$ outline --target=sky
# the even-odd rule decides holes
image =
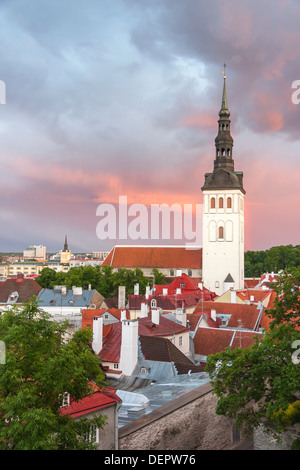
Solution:
[[[204,174],[213,170],[218,114],[221,104],[223,81],[223,64],[226,63],[227,96],[231,117],[231,132],[234,139],[233,155],[236,171],[244,172],[245,204],[245,250],[264,250],[278,245],[299,244],[300,222],[299,178],[300,174],[300,106],[292,101],[292,83],[300,78],[300,1],[293,0],[88,0],[84,2],[77,0],[0,0],[0,80],[5,86],[5,99],[0,105],[0,189],[1,193],[0,216],[1,226],[0,251],[22,251],[29,245],[46,245],[48,253],[62,249],[66,233],[72,252],[107,251],[120,239],[101,240],[96,231],[100,219],[96,210],[106,204],[117,206],[120,197],[127,196],[128,206],[139,203],[148,208],[153,204],[190,204],[193,208],[201,204]],[[153,240],[139,241],[133,243],[153,244]]]

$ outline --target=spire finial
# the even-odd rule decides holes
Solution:
[[[225,81],[226,77],[226,63],[224,63],[224,71],[223,69],[222,73],[224,76],[223,77]]]
[[[222,72],[224,80],[223,91],[222,97],[221,112],[225,110],[227,114],[228,112],[229,114],[227,101],[226,86],[226,63],[224,63],[224,69]]]

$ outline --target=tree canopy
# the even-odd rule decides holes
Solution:
[[[245,277],[258,277],[267,272],[277,272],[295,267],[300,266],[300,246],[286,245],[287,246],[280,245],[282,246],[276,246],[264,251],[245,251]]]
[[[70,340],[66,342],[67,323],[58,323],[50,320],[49,315],[39,309],[35,300],[31,300],[22,307],[16,307],[0,316],[0,337],[5,345],[5,360],[0,366],[0,450],[70,450],[93,449],[95,444],[84,439],[84,435],[90,432],[91,426],[95,425],[99,428],[103,426],[105,419],[101,416],[90,420],[84,419],[76,421],[68,415],[64,415],[59,411],[66,393],[78,401],[92,393],[91,383],[101,387],[105,382],[99,359],[92,351],[90,345],[92,332],[88,329],[76,332]]]
[[[44,288],[52,288],[56,285],[64,285],[71,290],[73,286],[82,287],[87,289],[90,284],[92,289],[96,289],[105,298],[112,297],[118,295],[118,286],[125,286],[127,294],[134,294],[134,284],[139,283],[139,294],[145,294],[147,284],[152,287],[154,279],[156,284],[166,284],[164,275],[156,269],[153,270],[153,276],[149,278],[144,275],[141,269],[137,268],[135,270],[123,269],[113,272],[113,268],[108,266],[99,267],[85,266],[71,268],[68,272],[57,272],[47,267],[42,270],[40,275],[36,281]]]
[[[216,412],[234,420],[243,433],[250,433],[256,428],[262,425],[265,431],[278,438],[286,427],[300,421],[300,362],[297,355],[297,349],[300,345],[300,295],[299,291],[300,279],[300,268],[295,268],[283,273],[274,287],[277,296],[273,308],[266,312],[270,319],[269,329],[247,349],[237,348],[233,350],[229,348],[217,354],[208,357],[206,369],[210,375],[214,392],[218,398]],[[293,448],[300,448],[298,440],[293,443]]]

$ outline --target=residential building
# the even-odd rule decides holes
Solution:
[[[190,361],[189,356],[190,352],[189,337],[189,330],[184,326],[174,322],[164,317],[157,309],[152,309],[151,314],[135,320],[123,320],[109,325],[103,326],[103,318],[101,315],[93,318],[93,350],[98,354],[102,361],[103,366],[106,371],[107,377],[119,377],[124,376],[129,377],[133,374],[138,374],[137,369],[140,347],[140,342],[139,338],[143,337],[160,338],[164,338],[178,350],[178,354],[182,355]],[[193,363],[189,363],[191,369]]]
[[[42,288],[34,279],[30,278],[25,278],[23,274],[19,274],[16,278],[12,278],[8,279],[2,283],[0,283],[0,303],[1,309],[6,309],[7,307],[11,307],[15,305],[21,305],[27,302],[32,298],[38,295],[42,289]]]
[[[54,289],[43,289],[39,292],[38,299],[39,307],[51,315],[56,322],[68,319],[70,326],[76,331],[81,329],[82,313],[82,309],[93,308],[99,308],[103,301],[103,297],[97,290],[93,289],[85,290],[81,287],[74,287],[71,289],[67,289],[66,286],[55,286]]]
[[[70,416],[75,420],[79,420],[83,418],[91,419],[96,416],[102,416],[106,418],[106,424],[100,429],[96,427],[92,429],[90,434],[85,437],[87,440],[91,440],[97,444],[97,450],[118,450],[118,415],[120,407],[122,403],[120,397],[116,394],[116,390],[112,388],[99,389],[95,384],[91,384],[94,390],[94,391],[90,396],[84,397],[81,401],[76,401],[72,398],[67,398],[65,406],[62,406],[60,410],[61,414]]]

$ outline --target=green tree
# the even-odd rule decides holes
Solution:
[[[300,274],[300,267],[284,273],[274,286],[277,296],[274,307],[267,312],[271,320],[268,331],[250,347],[246,349],[237,348],[233,350],[229,348],[219,353],[208,357],[206,369],[210,375],[214,392],[218,398],[216,413],[227,416],[235,421],[237,425],[246,435],[262,424],[265,431],[278,438],[285,429],[299,419],[299,410],[298,406],[300,387],[300,366],[295,357],[295,345],[299,346],[300,336],[299,326],[300,296],[299,292]],[[300,442],[294,442],[294,449],[298,446]]]
[[[98,357],[93,353],[90,346],[91,330],[78,331],[69,341],[65,340],[67,328],[67,323],[60,324],[50,320],[50,316],[39,309],[35,300],[31,300],[22,307],[15,308],[0,317],[0,337],[5,345],[5,363],[0,365],[0,450],[69,450],[94,449],[94,444],[84,440],[84,434],[89,432],[93,424],[101,428],[106,420],[100,416],[91,420],[83,419],[77,422],[68,415],[63,415],[60,410],[66,392],[77,401],[92,393],[91,382],[99,386],[104,386],[104,377]]]

